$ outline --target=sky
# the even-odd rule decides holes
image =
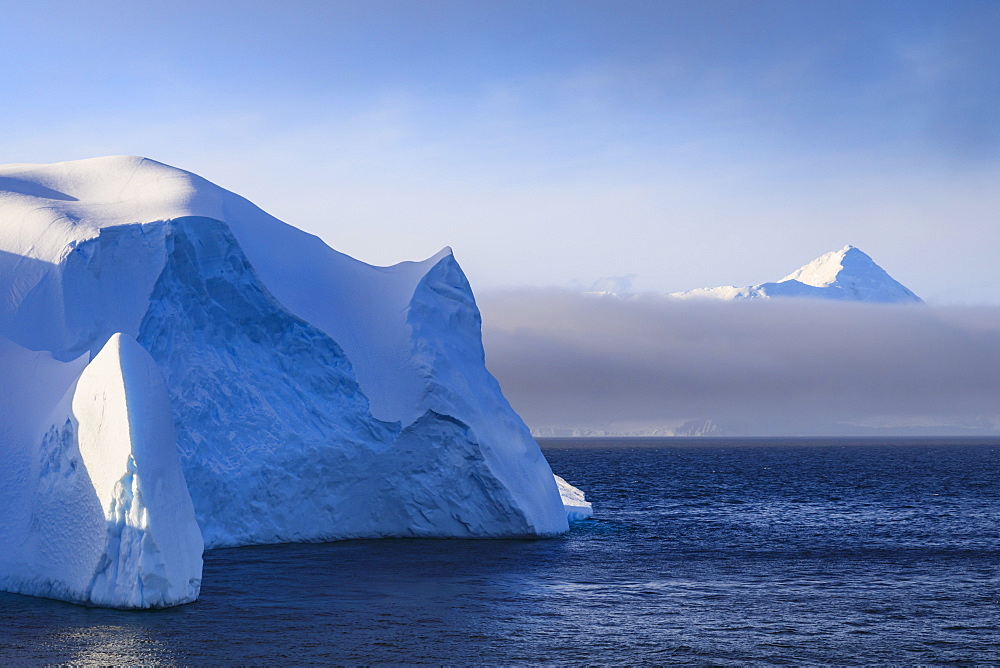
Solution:
[[[8,55],[0,85],[0,162],[50,162],[113,154],[140,154],[190,171],[245,196],[282,220],[319,235],[333,247],[376,265],[423,258],[450,244],[479,294],[519,289],[584,289],[610,282],[640,292],[670,292],[717,285],[749,285],[777,279],[825,252],[853,243],[930,304],[1000,305],[993,269],[1000,250],[1000,3],[993,0],[679,1],[324,1],[20,2],[0,1],[0,42]]]
[[[382,265],[428,257],[449,244],[470,279],[483,312],[487,363],[530,426],[622,430],[663,427],[711,418],[730,434],[838,433],[859,427],[1000,428],[1000,289],[995,278],[1000,237],[1000,3],[995,0],[499,0],[343,1],[0,1],[0,39],[8,58],[0,82],[0,162],[44,163],[115,154],[141,155],[197,173],[362,261]],[[915,309],[799,303],[756,305],[669,303],[650,295],[721,285],[746,286],[774,280],[847,243],[857,246],[929,304]],[[580,296],[581,291],[614,289],[641,296],[615,301]]]

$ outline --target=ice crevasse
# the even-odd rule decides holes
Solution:
[[[138,157],[112,157],[46,165],[0,166],[0,504],[0,589],[96,605],[131,608],[172,606],[198,598],[203,548],[267,543],[381,537],[510,537],[555,535],[592,511],[580,491],[554,476],[540,450],[485,366],[480,317],[470,286],[449,248],[427,260],[376,268],[333,250],[318,238],[279,221],[244,199],[188,172]]]

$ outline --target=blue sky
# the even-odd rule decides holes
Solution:
[[[667,291],[774,280],[823,253],[852,243],[863,250],[928,302],[1000,304],[995,268],[1000,244],[1000,2],[923,1],[809,2],[515,2],[1,2],[0,38],[7,54],[1,110],[0,162],[47,162],[119,153],[144,155],[200,174],[359,258],[379,265],[427,256],[450,244],[477,289],[588,286],[603,277],[633,275],[636,290]]]

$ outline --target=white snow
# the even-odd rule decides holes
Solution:
[[[839,250],[825,254],[778,281],[740,288],[732,286],[699,289],[671,294],[671,297],[686,299],[713,299],[729,301],[793,297],[876,303],[922,303],[921,299],[890,276],[866,254],[856,247],[849,245]]]
[[[164,451],[162,422],[169,413],[193,509],[206,546],[378,536],[544,536],[567,530],[567,517],[556,481],[539,449],[485,367],[478,312],[470,287],[449,248],[424,261],[374,268],[331,249],[318,238],[276,220],[246,200],[195,175],[140,157],[114,157],[48,165],[0,166],[0,338],[0,361],[20,371],[3,379],[9,395],[34,382],[37,390],[0,409],[0,433],[16,433],[15,446],[0,450],[0,474],[31,480],[43,437],[31,430],[42,407],[52,410],[90,357],[81,382],[95,398],[62,439],[80,443],[79,469],[95,476],[96,499],[117,504],[101,524],[115,527],[121,558],[85,592],[29,584],[61,578],[58,558],[28,577],[0,556],[0,586],[16,591],[118,605],[165,605],[191,599],[179,584],[191,571],[187,540],[181,554],[163,549],[158,531],[184,531],[181,511],[174,526],[141,523],[155,509],[185,506],[175,475],[139,452]],[[128,381],[144,347],[166,383],[160,387],[152,376],[133,393]],[[166,486],[155,506],[141,488],[165,471]],[[124,590],[158,567],[170,584]],[[73,533],[93,543],[97,524]],[[108,436],[115,445],[95,447],[95,434]],[[159,545],[160,566],[143,546]],[[107,359],[124,360],[117,377]],[[26,527],[0,524],[17,537]]]
[[[782,282],[796,280],[803,284],[818,287],[827,287],[837,282],[839,276],[847,266],[853,263],[860,265],[864,264],[863,253],[853,246],[848,245],[839,250],[827,253],[800,268],[779,281]],[[860,266],[861,271],[870,270],[870,267]]]

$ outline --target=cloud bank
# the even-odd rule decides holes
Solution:
[[[744,303],[689,302],[644,295],[628,298],[549,291],[521,291],[490,294],[481,299],[487,362],[514,407],[533,429],[592,429],[624,432],[710,419],[731,435],[834,435],[858,433],[870,428],[931,433],[980,433],[1000,427],[1000,307],[880,306],[803,300]]]

